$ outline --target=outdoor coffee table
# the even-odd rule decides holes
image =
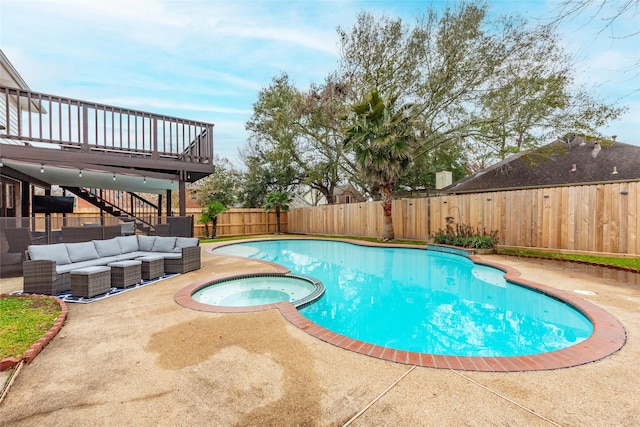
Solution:
[[[164,258],[161,256],[157,256],[152,255],[138,258],[136,259],[142,262],[141,272],[143,280],[151,280],[160,277],[164,276]]]
[[[92,266],[71,271],[71,296],[88,298],[109,292],[111,288],[111,276],[110,267],[104,266]]]
[[[124,288],[138,284],[142,281],[142,261],[136,260],[124,260],[126,261],[121,261],[109,263],[108,265],[111,269],[111,283],[113,287]]]

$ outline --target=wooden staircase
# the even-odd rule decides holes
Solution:
[[[135,228],[146,234],[155,226],[149,219],[158,216],[158,206],[137,194],[136,193],[112,190],[90,189],[83,187],[71,187],[63,186],[62,189],[71,193],[97,207],[103,212],[115,217],[121,218],[125,221],[135,221]],[[127,197],[114,197],[118,193],[121,193]],[[118,199],[128,203],[117,203]]]

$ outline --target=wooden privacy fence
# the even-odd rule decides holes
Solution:
[[[393,222],[396,239],[403,239],[428,241],[434,233],[445,227],[447,217],[452,217],[455,223],[472,225],[490,231],[498,231],[500,245],[578,251],[640,255],[640,182],[619,183],[517,190],[397,200],[393,201]],[[292,233],[378,237],[382,236],[382,208],[379,201],[353,204],[329,205],[291,209],[288,216],[288,231]]]
[[[217,228],[217,237],[269,234],[276,233],[276,215],[274,211],[267,213],[263,208],[231,208],[218,217]],[[200,216],[199,211],[194,220],[195,229],[194,236],[205,237],[205,226],[197,221]],[[287,212],[281,212],[280,224],[282,232],[287,232]],[[211,223],[209,223],[209,233],[211,233]]]

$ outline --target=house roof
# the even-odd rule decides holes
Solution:
[[[0,66],[6,71],[0,74],[0,84],[6,86],[13,87],[26,90],[30,90],[28,85],[13,66],[9,60],[5,55],[1,49],[0,52]]]
[[[0,50],[0,86],[3,86],[30,91],[29,87],[22,77],[11,63],[2,50]],[[35,111],[47,114],[46,109],[39,103],[35,100],[31,100],[31,106],[29,106],[29,102],[23,102],[22,106],[22,110],[26,111],[31,108]],[[10,102],[15,104],[15,101],[10,96]]]
[[[591,141],[580,136],[575,136],[566,140],[558,140],[537,149],[519,153],[459,181],[444,189],[447,193],[465,193],[495,191],[514,189],[614,182],[619,181],[640,181],[640,147],[613,141]]]
[[[334,190],[334,196],[338,196],[342,195],[346,193],[350,193],[355,194],[361,197],[361,193],[351,184],[348,184],[344,185],[337,185]]]

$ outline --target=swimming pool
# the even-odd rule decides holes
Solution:
[[[593,333],[593,325],[584,315],[564,302],[506,281],[503,272],[493,268],[475,264],[466,257],[417,249],[370,247],[337,241],[315,240],[270,240],[235,244],[216,249],[213,253],[249,256],[281,264],[293,273],[316,278],[324,284],[325,292],[322,298],[300,310],[301,314],[318,325],[350,338],[388,348],[437,355],[494,357],[532,355],[563,349],[586,340]]]

